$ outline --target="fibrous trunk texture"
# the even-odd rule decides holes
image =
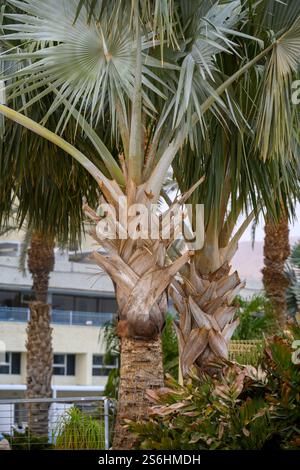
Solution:
[[[134,421],[145,420],[148,415],[149,402],[146,393],[147,389],[161,388],[163,385],[163,369],[161,339],[158,337],[149,341],[137,340],[130,338],[122,338],[121,343],[121,357],[120,380],[116,424],[114,432],[113,449],[127,450],[128,449],[134,449],[135,443],[135,438],[124,426],[124,419],[129,419]]]
[[[53,362],[52,337],[52,329],[50,325],[50,306],[38,301],[30,303],[30,320],[27,327],[27,340],[26,344],[27,354],[27,385],[26,398],[51,398],[51,385]],[[45,403],[29,404],[28,409],[30,430],[33,434],[47,436],[48,432],[48,415],[49,405]]]
[[[34,231],[31,238],[31,243],[28,252],[28,267],[33,279],[33,289],[36,299],[43,302],[47,303],[47,298],[49,279],[50,274],[53,270],[54,266],[54,241],[53,237],[46,237],[38,232]]]
[[[192,259],[180,283],[176,281],[172,285],[170,292],[176,309],[179,313],[179,323],[176,328],[179,341],[180,363],[183,377],[187,376],[192,366],[201,375],[202,371],[210,373],[215,373],[214,363],[221,358],[228,359],[229,342],[239,322],[235,317],[237,308],[233,304],[234,298],[245,284],[240,282],[237,272],[230,274],[230,265],[226,262],[213,273],[202,275],[197,271],[196,265]]]
[[[262,271],[263,275],[263,283],[267,295],[272,302],[274,307],[275,313],[278,322],[282,327],[286,321],[286,290],[288,286],[288,280],[284,273],[285,264],[290,253],[288,217],[282,217],[278,225],[270,221],[266,223],[265,228],[264,251],[264,267]]]

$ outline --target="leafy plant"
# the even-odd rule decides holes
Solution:
[[[29,428],[26,428],[24,432],[19,432],[15,429],[12,435],[5,434],[4,437],[9,441],[10,445],[13,450],[49,450],[53,448],[53,445],[48,442],[48,436],[37,436],[32,433]]]
[[[163,362],[164,369],[165,373],[171,374],[175,379],[178,378],[178,342],[175,330],[173,324],[174,318],[170,313],[166,318],[166,323],[162,335]]]
[[[236,297],[236,303],[238,306],[238,310],[237,315],[240,321],[239,325],[236,330],[232,338],[234,340],[250,340],[262,338],[273,333],[276,328],[276,322],[273,314],[271,302],[262,295],[255,295],[250,300],[246,300],[241,297]]]
[[[150,410],[151,418],[148,423],[128,423],[128,425],[138,437],[139,449],[201,449],[234,449],[300,449],[300,365],[292,363],[293,341],[300,337],[300,328],[293,325],[289,331],[280,336],[276,336],[268,340],[264,353],[262,364],[257,368],[229,363],[222,366],[220,377],[191,377],[182,388],[170,377],[167,387],[156,391],[147,391],[154,404]]]
[[[55,442],[55,449],[73,450],[77,450],[100,449],[104,448],[104,427],[102,422],[93,418],[93,417],[87,415],[74,406],[65,413],[59,422],[57,427],[54,432]]]
[[[300,302],[300,286],[294,266],[287,263],[285,270],[285,273],[289,282],[289,284],[286,290],[286,294],[287,312],[290,317],[294,317],[299,312]]]
[[[290,257],[285,269],[285,274],[289,282],[288,288],[286,290],[286,296],[287,308],[289,316],[295,317],[300,310],[300,284],[297,269],[300,268],[300,242],[298,242],[293,246]]]
[[[294,265],[299,268],[300,268],[300,241],[298,241],[293,247],[291,251],[290,260],[292,263]]]
[[[256,367],[261,363],[264,346],[264,340],[242,341],[234,340],[230,342],[229,353],[229,359],[239,364],[248,364]]]

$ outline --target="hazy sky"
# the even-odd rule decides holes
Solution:
[[[295,220],[293,224],[290,224],[290,237],[296,238],[300,238],[300,206],[298,206],[296,211],[297,215],[297,220]],[[255,240],[260,241],[264,240],[264,225],[263,220],[260,220],[260,223],[257,225],[256,230]],[[250,241],[251,239],[251,226],[250,226],[241,239],[241,241]]]

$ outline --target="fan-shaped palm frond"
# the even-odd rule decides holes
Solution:
[[[112,10],[108,7],[102,8],[100,18],[87,23],[86,10],[81,10],[74,24],[75,15],[78,2],[75,0],[23,2],[12,0],[8,2],[24,13],[8,13],[3,16],[11,24],[5,24],[6,35],[2,36],[2,40],[36,41],[35,51],[23,53],[21,57],[31,62],[17,73],[19,77],[26,76],[25,80],[7,86],[7,93],[12,91],[12,98],[22,94],[27,91],[41,90],[33,100],[38,101],[45,93],[44,83],[49,83],[60,91],[53,101],[43,120],[45,122],[51,113],[66,99],[72,107],[77,107],[83,115],[89,114],[91,121],[97,122],[108,108],[112,119],[113,132],[115,131],[116,115],[116,104],[118,101],[128,123],[126,99],[133,96],[135,80],[135,64],[137,43],[130,24],[130,10],[120,2],[116,2]],[[144,85],[164,98],[163,92],[152,83],[156,77],[154,72],[149,70],[149,66],[160,67],[160,61],[152,57],[151,62],[147,61],[147,49],[154,43],[143,36],[142,42],[143,60],[142,81]],[[71,115],[70,111],[65,110],[58,122],[58,128],[63,127]],[[147,93],[143,91],[144,104],[151,112],[156,111],[148,97]],[[10,54],[10,59],[20,59],[20,55]],[[6,81],[11,76],[6,73]]]

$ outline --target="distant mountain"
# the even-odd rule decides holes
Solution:
[[[263,241],[256,241],[252,249],[252,241],[243,241],[239,243],[239,247],[237,252],[233,259],[232,264],[233,268],[239,272],[240,278],[252,281],[260,281],[262,277],[261,270],[263,267]],[[297,242],[300,237],[291,237],[290,240],[291,246]]]

